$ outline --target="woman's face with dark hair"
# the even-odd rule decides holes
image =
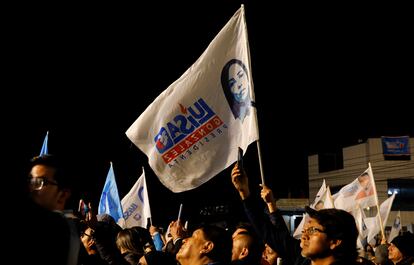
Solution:
[[[229,86],[231,93],[232,93],[235,100],[240,103],[245,101],[248,95],[249,87],[248,76],[246,72],[244,70],[242,66],[237,63],[233,63],[229,68]]]

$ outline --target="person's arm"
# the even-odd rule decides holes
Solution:
[[[162,249],[164,245],[164,243],[158,230],[155,226],[151,225],[149,230],[153,240],[155,247],[157,251],[162,251]]]
[[[275,203],[269,201],[269,205],[271,206],[272,215],[274,215],[275,223],[271,223],[269,218],[266,217],[260,207],[256,207],[260,202],[252,198],[250,194],[248,179],[245,173],[240,171],[236,163],[233,169],[231,175],[232,182],[239,194],[243,204],[246,215],[258,234],[270,247],[280,254],[281,257],[285,260],[286,264],[293,264],[298,260],[304,260],[300,253],[301,251],[299,241],[291,237],[283,218]],[[264,191],[265,194],[269,195],[268,191]]]

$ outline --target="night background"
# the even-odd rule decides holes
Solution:
[[[152,213],[154,222],[164,225],[177,216],[180,203],[184,204],[183,217],[193,220],[213,217],[205,215],[208,211],[225,212],[228,216],[238,211],[239,199],[230,181],[230,167],[201,187],[191,191],[175,194],[165,188],[148,166],[146,156],[126,137],[125,132],[152,101],[194,63],[243,2],[245,7],[260,132],[263,163],[266,181],[278,198],[308,197],[307,155],[327,151],[364,141],[369,137],[414,135],[413,110],[413,18],[404,14],[405,6],[396,7],[377,5],[328,5],[268,4],[263,1],[207,1],[203,3],[163,3],[127,5],[116,4],[79,6],[60,4],[45,6],[21,6],[10,8],[3,40],[6,44],[4,65],[3,104],[6,163],[7,175],[24,179],[27,174],[27,161],[40,152],[45,134],[49,130],[49,152],[73,161],[78,189],[74,193],[75,202],[81,197],[97,205],[111,161],[113,162],[120,198],[127,194],[145,167]],[[245,166],[254,188],[260,180],[256,145],[251,144],[245,156]]]

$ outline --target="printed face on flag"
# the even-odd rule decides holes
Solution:
[[[221,77],[222,86],[228,103],[231,109],[235,119],[239,118],[242,122],[246,116],[249,115],[249,112],[251,101],[249,90],[249,74],[247,68],[243,62],[236,59],[232,59],[224,66]]]
[[[256,113],[252,106],[254,95],[250,67],[250,58],[247,40],[247,32],[244,17],[244,10],[242,6],[214,39],[196,62],[177,80],[173,83],[160,95],[148,107],[129,128],[126,133],[128,138],[147,155],[151,167],[164,185],[175,193],[193,189],[203,184],[236,161],[239,147],[246,151],[249,144],[258,139]]]
[[[361,191],[359,192],[355,198],[357,200],[370,196],[374,194],[374,190],[372,184],[370,180],[370,176],[367,174],[369,173],[365,173],[358,177],[358,180],[361,187]]]

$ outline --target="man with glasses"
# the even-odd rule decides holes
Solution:
[[[250,194],[248,179],[244,171],[238,168],[237,162],[231,172],[231,179],[242,200],[246,215],[255,228],[257,232],[270,247],[279,253],[283,260],[283,265],[290,264],[301,265],[310,264],[314,265],[345,264],[357,264],[357,249],[356,244],[358,235],[358,231],[353,216],[344,210],[334,209],[322,209],[318,211],[306,206],[305,210],[309,216],[308,220],[305,224],[300,241],[293,238],[290,234],[279,210],[274,206],[272,222],[269,217],[264,215],[264,211],[259,207]]]
[[[65,209],[65,205],[71,194],[69,177],[60,161],[54,155],[44,155],[36,157],[31,160],[31,168],[29,176],[29,183],[30,195],[34,202],[43,207],[51,211],[56,211],[63,212]]]
[[[28,180],[30,195],[31,199],[38,205],[45,209],[61,215],[68,225],[69,231],[69,242],[67,258],[67,265],[76,265],[78,260],[79,250],[81,245],[79,231],[79,221],[73,214],[71,210],[67,211],[65,208],[68,201],[71,195],[71,189],[72,177],[69,173],[69,167],[65,167],[63,161],[59,160],[56,156],[50,155],[43,155],[33,158],[31,161],[31,167]]]

